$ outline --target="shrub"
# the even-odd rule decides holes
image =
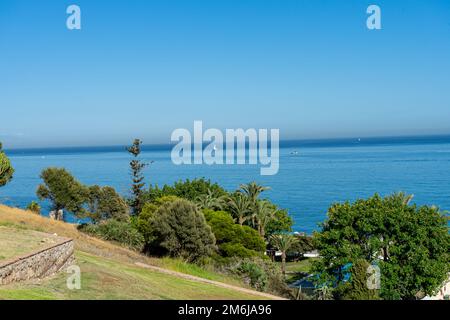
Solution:
[[[228,242],[227,242],[220,245],[219,246],[219,250],[222,256],[227,257],[237,257],[246,258],[256,256],[260,255],[256,252],[256,251],[248,249],[241,244],[240,243]]]
[[[284,278],[278,265],[267,259],[256,257],[252,258],[240,259],[234,258],[225,266],[225,270],[230,273],[243,277],[244,281],[245,282],[254,288],[260,291],[270,292],[287,297],[291,297],[291,291],[284,280]]]
[[[123,244],[130,248],[141,251],[144,245],[144,238],[130,223],[126,222],[119,221],[113,219],[105,221],[98,224],[84,224],[79,226],[79,230],[96,237],[109,241],[115,241],[119,243]]]
[[[40,215],[41,213],[41,208],[39,204],[37,202],[33,201],[27,206],[27,210],[28,210],[36,214]]]
[[[146,245],[150,253],[162,255],[167,254],[174,257],[179,257],[189,261],[196,261],[202,257],[211,256],[215,250],[215,238],[202,213],[198,211],[195,205],[185,199],[180,199],[175,201],[162,204],[155,213],[148,212],[149,217],[147,221],[148,233],[145,237],[151,242]]]
[[[232,216],[228,212],[221,211],[203,210],[207,222],[211,227],[216,238],[216,242],[219,248],[219,253],[225,257],[231,257],[236,256],[245,258],[260,255],[265,251],[265,243],[262,237],[260,237],[257,231],[247,226],[243,226],[234,223]]]

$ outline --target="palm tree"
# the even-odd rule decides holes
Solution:
[[[256,227],[261,237],[265,238],[265,231],[267,226],[274,218],[276,212],[276,208],[269,202],[265,200],[262,200],[257,202],[254,214],[254,227]]]
[[[209,189],[208,188],[207,193],[208,194],[203,194],[197,197],[196,202],[198,208],[201,209],[222,210],[223,210],[224,206],[226,202],[224,196],[220,196],[218,197]]]
[[[273,234],[270,239],[272,244],[277,250],[281,252],[282,265],[281,269],[283,274],[284,276],[286,272],[286,258],[287,252],[295,243],[296,245],[297,240],[293,235],[287,234]]]
[[[265,191],[270,189],[269,187],[265,187],[260,185],[255,182],[250,182],[252,183],[244,184],[240,185],[240,189],[243,193],[247,195],[253,203],[257,203],[256,202],[260,194]]]
[[[228,203],[229,207],[229,209],[237,222],[242,226],[251,216],[252,212],[251,208],[251,204],[248,198],[248,197],[241,193],[234,193],[230,198]]]

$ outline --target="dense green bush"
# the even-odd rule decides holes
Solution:
[[[216,238],[216,242],[219,248],[219,253],[225,257],[231,257],[235,256],[242,257],[250,257],[264,254],[265,249],[265,243],[263,238],[259,236],[258,232],[247,226],[243,226],[234,223],[232,216],[228,212],[221,211],[203,210],[207,222],[210,226]]]
[[[141,251],[144,245],[144,238],[140,232],[136,229],[128,222],[124,222],[111,219],[109,220],[100,222],[99,224],[85,224],[78,226],[79,230],[93,236],[109,241],[115,241],[125,245],[131,248],[136,250]]]
[[[245,247],[240,243],[231,242],[227,242],[219,245],[219,250],[220,254],[224,257],[237,257],[246,258],[250,257],[259,256],[258,252],[249,249]]]
[[[152,211],[153,207],[148,207],[148,210],[143,210],[140,216],[140,229],[148,243],[146,243],[146,248],[150,254],[165,255],[182,258],[188,261],[196,261],[203,257],[211,256],[216,251],[215,238],[210,227],[206,222],[203,215],[193,203],[183,199],[179,199],[172,202],[164,202],[156,211]]]
[[[257,290],[274,293],[287,297],[291,297],[291,291],[284,280],[284,278],[278,265],[268,259],[255,257],[251,258],[241,259],[237,258],[230,260],[227,265],[224,266],[225,271],[240,276],[247,283]]]

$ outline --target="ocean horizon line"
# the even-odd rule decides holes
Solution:
[[[350,137],[344,138],[328,138],[306,139],[292,139],[280,140],[280,148],[298,148],[305,147],[309,148],[332,147],[350,147],[373,146],[390,144],[407,144],[411,145],[418,144],[439,144],[450,143],[450,134],[441,134],[439,135],[415,135],[393,136]],[[56,153],[70,153],[111,152],[126,151],[127,145],[113,144],[115,145],[81,146],[61,146],[39,147],[9,148],[3,150],[10,155],[15,155],[38,154],[43,152]],[[167,151],[172,149],[175,143],[156,143],[154,144],[146,144],[142,145],[142,151]],[[211,143],[203,143],[206,146]]]

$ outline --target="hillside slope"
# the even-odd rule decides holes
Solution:
[[[10,229],[33,230],[49,233],[74,239],[75,245],[77,264],[82,270],[81,290],[68,290],[66,284],[67,274],[61,273],[51,278],[33,282],[8,285],[0,287],[0,299],[201,299],[277,299],[277,297],[240,287],[240,283],[236,279],[230,278],[170,259],[158,259],[148,257],[114,244],[91,237],[79,232],[74,225],[47,219],[22,210],[10,208],[0,205],[0,226],[4,226]]]

